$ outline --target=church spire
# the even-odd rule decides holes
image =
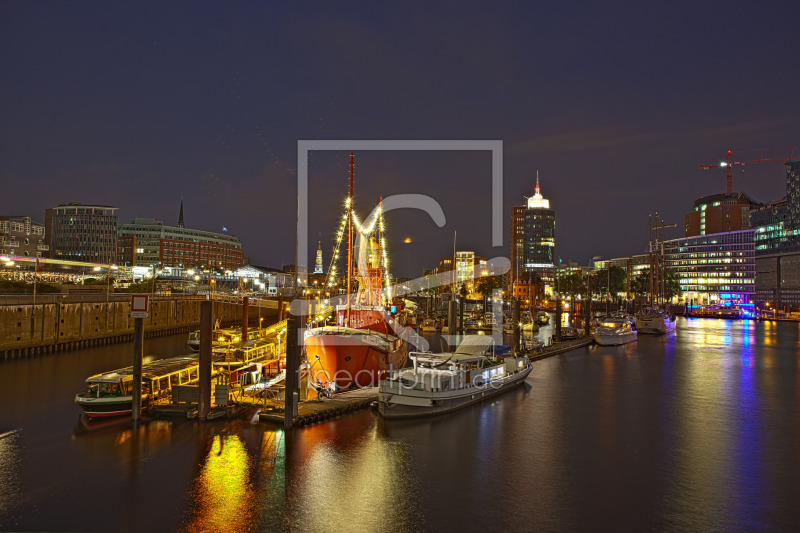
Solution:
[[[180,228],[184,228],[184,216],[183,203],[183,199],[181,196],[181,200],[179,216],[177,227]]]
[[[321,241],[319,241],[318,248],[316,256],[316,260],[314,274],[323,274],[323,261],[322,252]]]

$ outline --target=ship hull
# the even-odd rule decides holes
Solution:
[[[343,328],[337,327],[326,327],[309,330],[305,341],[306,355],[314,378],[326,382],[333,381],[340,388],[377,386],[383,372],[404,367],[407,359],[408,351],[408,343],[396,336],[377,333],[370,329]]]
[[[599,334],[595,333],[593,336],[595,343],[599,345],[606,345],[610,346],[626,344],[637,340],[637,335],[635,331],[623,334]]]
[[[83,397],[79,395],[75,397],[75,402],[80,407],[86,416],[92,419],[101,418],[108,418],[122,416],[130,416],[132,412],[132,397],[128,396],[109,398],[105,398]],[[143,395],[142,404],[142,411],[146,411],[148,403],[148,395]]]
[[[403,419],[433,416],[448,413],[467,406],[481,402],[486,399],[500,394],[523,384],[533,367],[529,366],[524,370],[508,377],[500,383],[496,382],[488,385],[455,391],[451,394],[434,393],[428,392],[407,391],[404,395],[387,393],[382,390],[379,395],[378,408],[380,416],[386,419]]]
[[[666,317],[657,317],[653,318],[636,318],[636,328],[639,333],[659,335],[675,331],[676,320]]]

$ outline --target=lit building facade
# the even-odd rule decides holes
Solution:
[[[526,272],[536,273],[545,283],[546,290],[548,294],[552,293],[555,245],[555,212],[551,209],[549,200],[543,197],[540,190],[539,178],[537,173],[536,185],[533,196],[526,198],[526,204],[522,206],[514,206],[511,211],[510,268],[508,279],[508,287],[512,294],[516,291],[517,280]]]
[[[476,277],[489,276],[488,263],[487,258],[476,256],[473,251],[456,251],[455,262],[453,256],[443,257],[435,268],[429,271],[429,275],[443,274],[449,272],[451,277],[455,266],[455,277],[443,280],[447,285],[453,286],[453,278],[455,281],[455,290],[458,291],[462,284],[466,286],[467,290],[473,290]]]
[[[666,266],[677,274],[684,301],[699,304],[749,304],[755,298],[755,261],[754,228],[736,231],[680,238],[664,242],[664,254]]]
[[[33,221],[30,217],[20,216],[0,216],[0,255],[7,256],[36,257],[43,257],[49,248],[44,244],[45,230],[43,225]]]
[[[751,224],[755,230],[756,278],[756,302],[760,305],[769,304],[777,308],[800,305],[800,161],[791,161],[786,163],[786,197],[755,210],[751,211]]]
[[[79,261],[103,264],[115,264],[117,257],[117,233],[118,221],[117,208],[108,206],[96,206],[71,203],[46,210],[45,216],[46,222],[45,232],[50,235],[44,244],[49,244],[50,257],[54,259]]]
[[[700,198],[694,202],[693,211],[685,214],[685,237],[735,231],[750,228],[750,210],[764,205],[757,202],[745,193],[735,193],[733,194],[717,194]]]
[[[150,266],[159,264],[164,267],[203,268],[216,268],[222,270],[236,270],[244,264],[244,255],[240,241],[236,236],[180,227],[167,226],[161,221],[150,218],[137,218],[130,223],[119,226],[119,235],[123,243],[119,251],[119,260],[121,266]]]
[[[511,290],[515,283],[524,272],[525,254],[525,212],[526,206],[513,206],[511,210],[511,227],[510,250],[510,270],[508,280],[509,290]]]

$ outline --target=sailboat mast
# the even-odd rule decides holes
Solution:
[[[351,282],[353,273],[352,270],[352,251],[353,247],[352,238],[353,184],[354,170],[354,153],[351,152],[350,157],[350,178],[349,185],[348,208],[348,252],[347,275],[347,301],[346,320],[345,324],[348,328],[350,325],[351,303]]]

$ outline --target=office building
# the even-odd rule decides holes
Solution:
[[[213,268],[219,270],[236,270],[244,264],[244,255],[240,240],[235,236],[183,227],[183,219],[180,215],[178,226],[167,226],[161,221],[151,218],[136,218],[130,223],[119,226],[119,236],[118,265],[123,266],[153,266],[187,268]]]
[[[704,197],[695,200],[693,210],[685,215],[685,237],[727,232],[751,228],[749,215],[750,210],[763,205],[742,192],[730,194],[717,194]]]
[[[540,188],[538,173],[534,195],[526,199],[526,205],[512,208],[510,253],[511,257],[511,274],[509,278],[509,285],[512,293],[516,292],[515,284],[523,273],[530,272],[537,274],[544,282],[548,294],[552,292],[555,243],[555,211],[551,209],[549,200],[543,197]]]
[[[755,295],[755,264],[754,229],[742,230],[668,240],[664,242],[664,256],[666,267],[674,271],[677,275],[684,301],[696,304],[750,304]]]
[[[43,257],[49,248],[44,243],[45,229],[43,225],[33,221],[30,217],[22,216],[0,216],[0,255],[5,256],[36,257]]]
[[[800,161],[791,161],[786,163],[786,197],[751,211],[751,224],[755,231],[754,235],[756,262],[756,302],[763,307],[768,304],[777,308],[800,305]]]
[[[49,246],[50,257],[54,259],[106,264],[117,263],[117,231],[118,221],[117,208],[108,206],[83,205],[79,203],[71,203],[46,210],[45,215],[45,245]]]

